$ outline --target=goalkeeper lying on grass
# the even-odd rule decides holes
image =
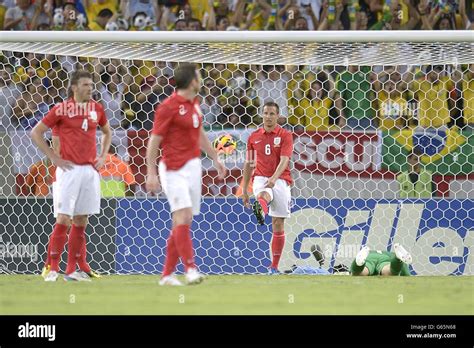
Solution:
[[[364,246],[358,253],[355,259],[352,263],[350,271],[353,276],[374,276],[378,275],[387,276],[409,276],[410,272],[407,265],[412,262],[412,257],[408,251],[403,248],[400,244],[396,243],[393,245],[394,252],[382,251],[372,251],[368,246]]]

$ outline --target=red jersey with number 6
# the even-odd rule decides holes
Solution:
[[[156,108],[152,134],[164,137],[161,142],[162,152],[162,159],[166,166],[167,170],[177,170],[184,166],[190,160],[201,156],[200,144],[200,136],[202,120],[202,114],[199,104],[198,97],[191,101],[179,95],[175,92],[161,104]]]
[[[94,164],[97,156],[97,147],[96,138],[97,126],[105,126],[108,122],[103,108],[101,104],[92,100],[86,103],[77,103],[72,97],[64,102],[56,104],[42,120],[45,125],[53,129],[54,135],[59,135],[60,143],[60,155],[62,159],[70,161],[77,165]]]
[[[254,163],[256,162],[256,167],[252,176],[272,177],[275,172],[280,162],[280,157],[285,156],[291,159],[293,151],[293,137],[291,133],[277,125],[275,129],[267,133],[263,127],[253,132],[248,139],[247,146],[247,160]],[[288,166],[281,175],[280,179],[284,180],[290,185],[292,181],[289,165]]]

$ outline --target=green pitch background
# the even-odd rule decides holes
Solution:
[[[158,277],[144,275],[108,276],[89,282],[63,282],[62,277],[55,283],[47,283],[38,275],[0,275],[0,314],[470,314],[474,314],[474,276],[438,277],[361,277],[339,276],[306,276],[284,275],[279,276],[249,275],[210,276],[201,285],[178,287],[161,287],[157,285]]]

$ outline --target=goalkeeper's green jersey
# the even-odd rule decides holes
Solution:
[[[390,265],[390,262],[393,257],[396,257],[395,253],[386,251],[379,251],[371,250],[367,258],[365,263],[365,267],[367,267],[369,271],[369,276],[376,276],[380,275],[382,270],[386,265]],[[402,266],[399,276],[410,276],[410,272],[408,266],[404,263]]]

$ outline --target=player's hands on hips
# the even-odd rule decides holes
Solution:
[[[247,192],[243,192],[242,197],[243,204],[246,208],[250,208],[251,207],[250,202],[250,198],[248,193]]]
[[[71,161],[65,160],[59,157],[60,156],[56,156],[52,158],[51,161],[56,167],[60,168],[65,171],[67,171],[73,168],[73,164]]]
[[[227,171],[227,169],[224,165],[220,160],[216,160],[218,161],[215,161],[215,166],[218,172],[218,175],[219,179],[224,179],[226,175]]]
[[[159,180],[157,175],[148,175],[146,179],[146,188],[147,192],[154,193],[158,193],[160,186]]]
[[[269,178],[265,186],[265,188],[273,188],[275,185],[277,179],[270,177],[272,178]]]
[[[104,166],[106,159],[105,157],[97,157],[95,161],[95,167],[98,171],[99,170]]]

